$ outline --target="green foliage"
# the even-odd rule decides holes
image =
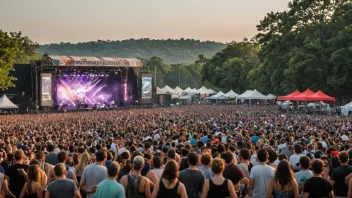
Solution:
[[[14,70],[13,66],[16,60],[16,54],[20,52],[18,41],[7,34],[7,33],[0,30],[0,90],[6,90],[9,86],[13,87],[14,85],[13,81],[17,79],[16,78],[12,76],[9,75],[10,71]]]
[[[14,64],[17,63],[25,64],[30,63],[31,60],[37,60],[41,58],[34,52],[39,46],[38,44],[33,42],[27,36],[23,37],[21,32],[13,32],[7,33],[1,30],[0,31],[0,90],[6,90],[10,87],[15,87],[14,81],[17,79],[15,77],[11,76],[10,72],[14,70]]]
[[[250,88],[248,80],[248,73],[259,64],[259,60],[257,54],[259,49],[258,45],[245,39],[243,42],[235,42],[229,45],[210,59],[205,61],[202,72],[202,80],[211,82],[213,84],[218,87],[229,90],[232,89],[237,92],[241,93],[249,88]]]
[[[157,40],[145,38],[137,40],[133,39],[118,41],[100,41],[102,40],[74,44],[61,42],[60,44],[53,44],[43,45],[37,50],[40,55],[47,53],[54,55],[81,56],[96,56],[119,57],[133,57],[150,58],[154,56],[162,58],[166,63],[171,64],[186,63],[190,64],[196,60],[199,54],[203,54],[210,57],[214,55],[217,52],[226,47],[226,45],[222,43],[212,42],[210,41],[202,42],[198,40],[190,39],[186,39],[174,40],[170,39],[164,40]]]
[[[157,86],[163,88],[166,84],[173,88],[177,86],[182,88],[191,87],[199,87],[201,84],[201,70],[202,66],[200,62],[196,63],[188,64],[180,63],[182,64],[172,64],[170,65],[164,62],[164,60],[159,57],[154,56],[150,59],[142,59],[144,67],[150,71],[156,71],[156,77],[157,75],[156,82]],[[202,54],[201,57],[205,58]]]
[[[352,43],[352,0],[295,0],[289,3],[289,10],[277,13],[269,13],[261,22],[257,27],[259,33],[256,38],[261,46],[259,54],[260,62],[248,75],[251,86],[265,92],[273,92],[279,94],[286,94],[296,89],[302,90],[309,88],[316,90],[320,89],[332,95],[339,97],[352,97],[352,53],[351,49]]]
[[[40,48],[39,47],[39,44],[34,42],[31,40],[26,36],[22,36],[22,32],[11,32],[9,33],[11,37],[17,40],[19,47],[20,51],[17,53],[16,58],[16,63],[21,64],[27,64],[31,62],[29,61],[35,60],[39,60],[40,58],[40,56],[36,53],[36,49]]]

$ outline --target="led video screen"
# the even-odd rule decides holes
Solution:
[[[142,99],[152,99],[153,94],[152,85],[153,81],[152,83],[153,78],[149,76],[142,76],[142,86],[141,90],[142,94]]]
[[[57,101],[58,105],[64,109],[72,109],[76,108],[80,104],[88,104],[88,107],[92,107],[97,104],[113,105],[118,104],[117,97],[116,93],[118,92],[118,81],[115,75],[105,75],[91,74],[89,75],[70,75],[58,76],[56,85],[57,91]]]
[[[41,106],[52,106],[52,74],[48,73],[42,73],[41,76]]]

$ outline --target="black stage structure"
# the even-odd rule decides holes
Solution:
[[[11,88],[5,92],[15,104],[19,104],[20,112],[41,112],[70,111],[100,109],[121,109],[133,105],[138,105],[151,106],[156,103],[156,89],[155,72],[149,71],[142,67],[141,61],[135,58],[92,57],[43,55],[42,60],[32,61],[30,65],[15,65],[15,72],[12,74],[19,79],[15,83],[17,88]]]

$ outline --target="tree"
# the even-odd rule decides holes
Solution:
[[[96,56],[119,57],[135,57],[150,58],[154,56],[157,56],[163,59],[166,64],[176,64],[183,63],[190,64],[197,60],[199,54],[210,57],[222,49],[226,47],[226,44],[215,42],[202,42],[198,40],[190,39],[182,39],[178,40],[176,39],[158,40],[146,38],[141,39],[131,39],[119,41],[112,41],[108,42],[102,41],[96,42],[98,41],[85,42],[74,44],[62,42],[58,44],[48,44],[40,46],[38,52],[41,56],[46,52],[50,54],[72,56],[74,55],[79,56]]]
[[[20,52],[20,50],[18,40],[15,39],[10,36],[5,32],[1,30],[0,31],[0,82],[0,90],[7,90],[8,87],[13,87],[15,86],[13,82],[16,78],[10,75],[10,71],[14,71],[14,67],[13,66],[16,60],[16,54]]]
[[[294,89],[298,89],[302,91],[307,88],[315,90],[319,89],[336,96],[351,95],[352,88],[349,80],[352,76],[351,53],[349,49],[351,45],[351,36],[350,26],[352,17],[351,10],[352,0],[295,0],[289,3],[289,10],[283,12],[269,13],[257,26],[258,32],[256,39],[261,46],[259,56],[261,64],[257,65],[248,75],[251,86],[259,86],[261,91],[268,92],[273,92],[279,94],[286,94]]]
[[[153,56],[152,58],[148,60],[144,60],[144,64],[143,62],[144,67],[151,71],[156,71],[156,77],[157,75],[156,81],[156,85],[159,87],[163,85],[164,83],[163,79],[164,75],[170,71],[171,69],[170,65],[166,64],[163,59],[159,57]]]
[[[202,73],[202,81],[208,81],[218,87],[229,90],[233,89],[238,92],[241,92],[249,88],[249,84],[247,78],[249,72],[259,64],[259,60],[257,56],[259,49],[258,45],[245,39],[243,42],[234,42],[230,44],[224,49],[220,52],[219,52],[209,60],[203,61],[201,56],[199,62],[204,62]]]
[[[39,44],[34,42],[31,40],[26,36],[22,36],[22,32],[11,32],[9,33],[12,38],[17,40],[19,47],[20,51],[17,53],[16,58],[16,63],[22,64],[26,64],[30,63],[31,60],[38,60],[41,58],[40,57],[36,52],[36,51],[39,47]]]

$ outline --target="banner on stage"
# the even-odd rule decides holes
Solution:
[[[142,65],[141,61],[136,58],[125,58],[103,57],[94,57],[72,56],[51,56],[50,54],[49,59],[54,66],[101,66],[122,67],[141,67]]]

